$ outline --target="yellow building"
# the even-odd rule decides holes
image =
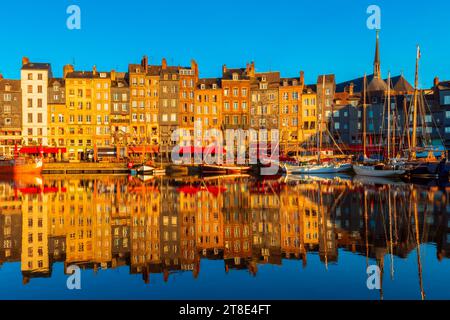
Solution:
[[[303,89],[303,73],[301,73],[300,78],[287,78],[281,79],[279,90],[279,105],[280,119],[279,123],[280,139],[281,146],[285,153],[295,150],[299,143],[303,142],[298,138],[302,137],[300,120],[301,114],[300,105],[301,107],[301,100]]]
[[[301,142],[305,145],[310,144],[315,137],[318,126],[317,100],[317,95],[315,91],[309,86],[305,86],[302,93],[301,102],[301,110],[299,120],[301,127],[299,138]]]
[[[67,124],[68,117],[65,93],[65,83],[64,79],[53,78],[49,80],[48,93],[48,120],[47,118],[49,138],[48,139],[49,146],[56,147],[66,147],[66,140],[68,135]],[[61,159],[63,155],[59,155],[60,159]]]
[[[31,277],[38,276],[47,276],[51,273],[49,260],[48,243],[48,218],[47,197],[43,194],[38,195],[31,193],[29,194],[23,194],[22,213],[22,244],[21,267],[24,283],[27,283]]]

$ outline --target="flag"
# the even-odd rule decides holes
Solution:
[[[421,57],[421,55],[420,46],[417,46],[417,59],[418,61]]]

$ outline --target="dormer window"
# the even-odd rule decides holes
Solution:
[[[11,85],[5,85],[5,91],[11,91]]]
[[[58,85],[54,85],[53,88],[54,91],[59,91],[59,86]]]
[[[262,90],[266,90],[268,88],[267,83],[261,83],[260,86],[261,91]]]
[[[287,86],[288,84],[288,83],[285,79],[283,82],[283,86]]]
[[[212,87],[212,89],[217,89],[217,84],[213,84]]]
[[[263,76],[262,77],[262,81],[265,82],[267,81],[267,79],[265,75]]]
[[[239,79],[239,77],[237,73],[233,73],[232,78],[234,81],[240,80]]]
[[[172,80],[176,80],[177,78],[177,77],[174,73],[172,76]]]
[[[205,84],[201,84],[201,89],[204,90],[205,88]]]
[[[100,73],[100,78],[106,78],[107,74],[106,76],[106,73]]]
[[[293,86],[297,86],[298,84],[297,80],[294,80],[293,82]]]

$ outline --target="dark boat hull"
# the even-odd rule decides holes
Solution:
[[[407,176],[433,179],[442,178],[448,178],[450,170],[450,163],[446,162],[446,163],[435,161],[432,162],[410,162],[406,163],[407,170],[406,171]]]

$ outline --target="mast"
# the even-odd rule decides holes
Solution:
[[[423,285],[422,270],[421,255],[420,250],[419,229],[418,214],[418,210],[417,201],[419,200],[417,197],[417,191],[415,190],[413,191],[414,213],[415,235],[416,245],[416,249],[418,268],[420,291],[422,300],[425,300],[425,294]]]
[[[416,65],[415,72],[414,96],[413,103],[413,127],[411,143],[411,159],[415,159],[416,158],[417,136],[417,109],[418,87],[418,80],[419,62],[421,54],[419,45],[417,45]]]
[[[366,95],[367,77],[365,73],[364,78],[363,99],[363,155],[364,161],[366,158]]]
[[[322,78],[323,78],[322,91],[322,99],[321,112],[320,117],[321,117],[320,121],[319,136],[318,158],[318,162],[320,163],[321,157],[321,153],[323,142],[323,130],[325,111],[325,77],[327,76],[323,75]]]
[[[391,98],[390,94],[391,80],[391,76],[389,71],[388,76],[388,85],[387,98],[388,110],[387,108],[388,115],[387,134],[387,144],[388,142],[387,151],[387,156],[389,160],[391,153],[391,143],[390,139],[391,133]]]

